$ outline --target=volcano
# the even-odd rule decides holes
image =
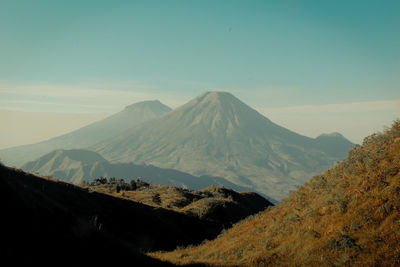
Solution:
[[[186,104],[162,116],[134,127],[119,135],[99,143],[89,148],[97,152],[111,162],[132,162],[136,164],[150,164],[163,168],[170,168],[190,173],[197,176],[206,175],[221,176],[238,185],[250,188],[278,200],[287,195],[290,190],[294,190],[312,175],[322,171],[331,166],[345,155],[351,144],[347,139],[348,146],[339,146],[344,151],[331,151],[332,143],[337,139],[328,137],[329,145],[323,145],[325,139],[321,138],[316,139],[303,136],[277,125],[229,93],[225,92],[207,92],[197,97]],[[343,143],[343,138],[338,141]]]

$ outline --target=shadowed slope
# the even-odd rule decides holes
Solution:
[[[159,262],[142,255],[142,251],[165,249],[169,250],[174,248],[178,245],[186,245],[200,242],[204,239],[215,237],[221,229],[214,224],[168,210],[156,208],[94,192],[67,183],[54,181],[38,177],[18,170],[5,167],[0,165],[0,199],[3,204],[2,210],[0,255],[4,261],[9,260],[15,265],[21,264],[62,265],[76,266],[102,264],[131,263],[138,266],[157,266]]]
[[[384,133],[373,135],[365,139],[363,145],[350,151],[348,157],[334,167],[310,180],[278,205],[264,212],[240,222],[218,238],[198,246],[167,253],[153,253],[152,255],[158,258],[180,264],[189,263],[204,263],[217,266],[378,266],[399,266],[400,258],[400,120]]]

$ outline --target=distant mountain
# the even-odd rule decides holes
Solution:
[[[104,119],[81,128],[72,132],[37,143],[0,150],[0,160],[7,165],[12,165],[21,166],[22,164],[35,159],[56,149],[63,149],[84,148],[95,144],[108,138],[115,136],[132,127],[144,122],[168,113],[171,109],[157,100],[153,101],[146,101],[137,103],[126,107],[122,111]]]
[[[311,175],[319,172],[333,165],[335,161],[342,159],[342,155],[346,154],[349,147],[335,146],[333,153],[331,143],[344,141],[333,138],[327,142],[323,137],[318,140],[297,134],[274,123],[229,93],[223,92],[207,92],[184,105],[160,117],[132,128],[117,136],[106,140],[89,148],[99,153],[105,158],[113,163],[120,162],[132,162],[136,164],[150,164],[163,168],[171,168],[190,173],[197,176],[202,175],[221,176],[238,185],[251,188],[279,200],[299,186]]]
[[[164,169],[149,165],[137,165],[130,163],[121,163],[111,164],[96,152],[84,150],[57,150],[47,154],[36,160],[23,165],[21,169],[33,173],[37,173],[41,175],[51,175],[58,179],[77,184],[87,181],[92,181],[96,178],[103,177],[113,177],[127,181],[139,178],[144,181],[162,185],[169,185],[196,190],[202,189],[213,185],[218,186],[223,186],[238,191],[246,191],[250,189],[232,183],[225,179],[220,177],[206,176],[198,177],[179,171],[171,169]]]
[[[335,132],[336,133],[324,134],[321,135],[316,138],[316,143],[318,148],[324,151],[328,154],[334,157],[339,158],[344,158],[347,154],[347,152],[349,149],[353,144],[342,135],[342,134]]]
[[[383,133],[378,133],[364,139],[362,146],[356,146],[349,152],[347,157],[332,168],[314,177],[276,206],[237,224],[216,239],[205,243],[197,247],[189,247],[166,253],[156,253],[152,255],[164,261],[169,261],[180,266],[193,264],[219,266],[400,266],[399,248],[400,230],[399,216],[400,204],[400,120],[396,120],[394,124]]]

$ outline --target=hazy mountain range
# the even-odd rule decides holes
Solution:
[[[101,141],[116,135],[136,125],[164,114],[172,109],[157,100],[154,101],[147,101],[136,103],[126,107],[122,111],[100,121],[88,125],[72,132],[37,143],[0,150],[0,158],[3,163],[9,165],[20,166],[25,163],[41,156],[56,149],[65,149],[84,148],[95,144]]]
[[[111,162],[133,162],[137,164],[151,164],[159,167],[176,169],[196,175],[210,175],[221,176],[238,185],[251,188],[276,199],[281,199],[311,176],[326,169],[345,156],[351,144],[348,140],[338,134],[332,135],[327,135],[314,139],[297,134],[274,123],[229,93],[221,92],[208,92],[196,98],[184,105],[160,117],[132,128],[117,136],[99,143],[89,148],[97,152]]]
[[[305,137],[280,126],[274,123],[229,93],[221,92],[207,92],[172,111],[158,101],[146,101],[129,106],[119,113],[70,133],[36,144],[1,150],[0,157],[7,165],[11,162],[21,164],[39,157],[56,149],[84,148],[98,153],[104,158],[89,164],[83,160],[79,171],[77,160],[58,160],[59,167],[53,162],[50,169],[44,159],[53,159],[54,155],[47,156],[28,166],[41,166],[35,169],[23,167],[31,171],[39,171],[43,174],[51,174],[62,177],[68,176],[75,182],[85,178],[91,179],[94,174],[116,176],[123,173],[125,178],[137,175],[119,170],[115,164],[128,163],[153,165],[160,168],[177,170],[196,176],[214,176],[223,177],[235,185],[257,191],[278,200],[287,195],[289,191],[295,189],[311,176],[328,168],[345,156],[352,143],[338,133],[323,135],[316,138]]]
[[[188,188],[196,190],[202,189],[211,185],[222,186],[239,191],[249,190],[247,188],[236,185],[221,177],[205,176],[198,177],[179,171],[172,169],[164,169],[149,165],[136,165],[132,163],[119,163],[111,164],[96,152],[85,150],[63,150],[59,149],[49,153],[36,160],[27,163],[22,166],[23,170],[33,173],[39,173],[43,175],[52,175],[57,178],[66,181],[78,184],[84,181],[90,181],[100,177],[113,177],[122,178],[126,181],[139,179],[147,182],[151,182],[155,185],[171,185],[183,188]]]

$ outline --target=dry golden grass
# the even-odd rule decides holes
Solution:
[[[98,186],[90,186],[91,189],[98,192],[107,194],[115,197],[122,198],[130,200],[155,207],[160,207],[172,210],[183,213],[181,207],[185,206],[191,203],[192,201],[190,197],[191,194],[185,194],[185,190],[172,186],[161,186],[161,185],[146,187],[139,188],[135,190],[121,190],[120,192],[116,192],[115,187],[111,187],[108,185],[102,185]],[[160,202],[154,202],[154,198],[155,194],[159,196]]]
[[[391,128],[382,133],[373,135],[365,139],[363,145],[353,148],[347,158],[322,174],[314,177],[278,205],[238,223],[214,240],[205,242],[199,246],[184,248],[169,252],[148,253],[153,257],[180,265],[198,263],[216,266],[360,266],[400,266],[400,121],[396,121]]]
[[[273,204],[254,192],[236,192],[232,190],[216,186],[212,186],[198,191],[179,188],[172,186],[155,186],[148,184],[134,189],[125,187],[128,190],[116,190],[118,183],[120,188],[123,188],[123,181],[119,180],[106,183],[91,183],[87,189],[111,195],[115,197],[122,198],[155,207],[167,209],[206,221],[216,225],[222,229],[231,227],[233,223],[235,223],[248,216],[260,212]]]

